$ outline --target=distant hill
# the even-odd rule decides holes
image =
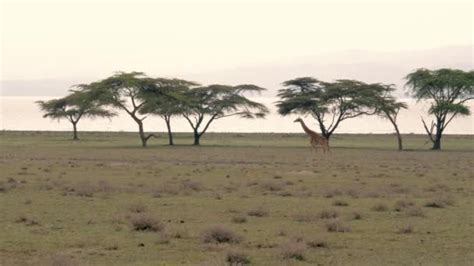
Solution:
[[[206,84],[215,83],[233,84],[246,83],[253,83],[269,89],[263,96],[275,96],[283,81],[300,76],[312,76],[324,80],[331,80],[341,78],[347,78],[356,79],[368,82],[379,82],[396,84],[399,88],[397,95],[403,97],[403,77],[412,70],[422,67],[433,68],[440,68],[445,67],[469,70],[474,68],[473,58],[474,46],[453,46],[427,50],[392,52],[374,52],[362,50],[353,50],[316,55],[302,56],[275,60],[274,62],[253,66],[248,66],[229,69],[222,69],[217,71],[204,73],[190,73],[176,74],[175,77],[185,78]],[[65,95],[69,87],[75,84],[93,81],[94,78],[78,78],[67,79],[61,78],[56,79],[18,80],[0,80],[1,96],[58,96]]]

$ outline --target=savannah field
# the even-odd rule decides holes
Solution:
[[[166,133],[157,139],[151,139],[146,149],[140,147],[138,136],[133,133],[80,133],[81,141],[71,141],[69,132],[17,132],[1,131],[0,139],[0,265],[218,265],[250,263],[254,265],[474,265],[474,188],[473,184],[474,136],[445,136],[441,152],[430,151],[424,135],[404,135],[405,152],[396,151],[396,138],[391,135],[336,135],[331,141],[332,149],[329,154],[311,152],[307,137],[301,134],[205,134],[200,147],[190,146],[191,134],[177,134],[174,147],[166,146]]]

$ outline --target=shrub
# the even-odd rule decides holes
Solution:
[[[323,240],[319,239],[313,239],[306,242],[307,246],[311,247],[312,248],[323,248],[328,247],[327,242]]]
[[[346,201],[340,200],[334,200],[333,203],[334,206],[340,206],[344,207],[345,206],[349,206],[349,205]]]
[[[425,203],[424,207],[439,208],[444,208],[448,206],[453,205],[453,201],[449,199],[440,197],[440,198],[433,199]]]
[[[245,215],[239,214],[240,215],[236,215],[231,218],[231,221],[234,223],[243,223],[247,222],[247,217]]]
[[[131,217],[131,223],[134,231],[161,231],[164,229],[164,225],[160,221],[153,217],[149,215],[145,214],[138,214],[138,215]]]
[[[76,196],[85,197],[92,197],[96,190],[95,187],[90,184],[86,182],[81,182],[83,183],[76,184],[73,189],[73,192],[74,190]]]
[[[398,200],[394,205],[394,210],[398,212],[402,211],[402,210],[415,205],[414,202],[410,201],[402,200]]]
[[[185,190],[190,190],[195,191],[197,192],[202,190],[203,188],[202,184],[200,182],[189,180],[185,180],[181,182],[182,185]]]
[[[215,225],[208,228],[202,232],[201,238],[204,243],[238,243],[241,241],[241,237],[239,236],[231,230],[227,228],[222,225]]]
[[[294,195],[290,192],[288,191],[287,191],[283,191],[281,192],[277,195],[284,197],[289,197]]]
[[[20,215],[20,217],[19,215],[15,221],[17,223],[24,223],[28,221],[28,218],[24,215]]]
[[[372,207],[373,212],[374,211],[381,212],[387,211],[388,209],[388,207],[383,203],[378,203],[376,204]]]
[[[14,221],[17,223],[23,223],[28,226],[40,225],[39,221],[34,218],[26,216],[27,215],[19,215],[17,219]]]
[[[268,181],[270,182],[263,183],[261,186],[263,190],[272,191],[281,191],[283,189],[283,185],[280,183],[272,182]]]
[[[358,198],[359,196],[359,192],[357,190],[353,189],[350,189],[346,191],[346,194],[353,198]]]
[[[327,222],[325,226],[327,231],[330,232],[350,232],[351,230],[349,226],[343,225],[340,221],[336,220]]]
[[[301,261],[305,260],[304,253],[306,249],[306,248],[305,244],[301,243],[293,242],[288,242],[280,246],[280,253],[283,259],[293,259]]]
[[[225,256],[225,261],[231,265],[247,265],[251,263],[249,256],[241,251],[235,250],[228,250]]]
[[[358,211],[353,211],[351,215],[351,218],[354,220],[361,220],[363,217],[362,213],[361,213]]]
[[[322,210],[319,214],[319,218],[322,219],[328,219],[337,218],[338,216],[338,212],[334,210]]]
[[[247,214],[250,216],[259,217],[263,217],[268,215],[268,212],[261,207],[259,207],[248,211]]]

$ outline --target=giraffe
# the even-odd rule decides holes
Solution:
[[[324,153],[329,150],[329,145],[328,140],[324,137],[313,131],[306,126],[304,122],[300,117],[293,122],[300,122],[301,125],[306,134],[310,137],[310,143],[312,147],[316,151],[317,151],[317,147],[319,144],[322,148]]]

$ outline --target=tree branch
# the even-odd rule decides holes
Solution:
[[[199,135],[201,136],[205,133],[212,121],[216,118],[217,114],[214,114],[209,120],[206,124],[205,126]]]
[[[431,141],[434,143],[435,141],[433,138],[433,137],[432,133],[434,128],[434,124],[432,121],[431,128],[432,129],[428,129],[428,128],[423,118],[421,116],[421,118],[424,128],[428,135]]]
[[[193,129],[194,130],[196,130],[196,128],[191,120],[188,116],[189,115],[184,115],[183,113],[183,115]]]

